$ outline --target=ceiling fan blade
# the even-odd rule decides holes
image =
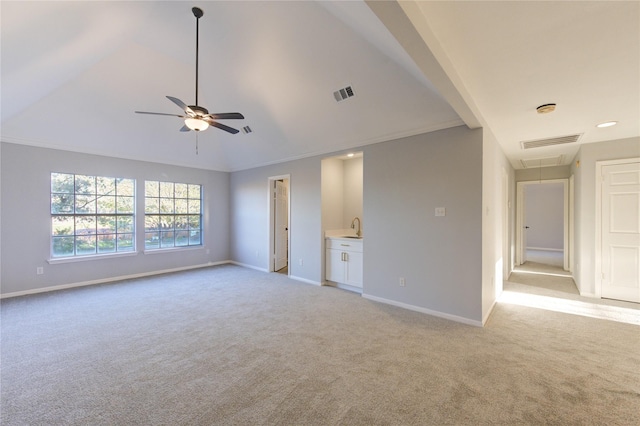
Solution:
[[[189,115],[193,117],[195,114],[192,109],[179,99],[171,96],[166,96],[166,97],[177,105],[182,109]]]
[[[180,132],[187,132],[191,131],[191,129],[185,125],[184,125],[180,128]]]
[[[184,118],[187,118],[185,117],[180,115],[174,114],[163,113],[149,112],[139,111],[135,111],[135,113],[142,114],[156,115],[169,116]]]
[[[228,132],[232,134],[236,134],[240,131],[238,130],[233,128],[217,122],[216,121],[208,120],[204,120],[206,121],[212,126]]]
[[[240,113],[236,112],[232,112],[230,113],[214,113],[208,114],[208,118],[209,117],[215,120],[224,119],[242,119],[246,118]]]

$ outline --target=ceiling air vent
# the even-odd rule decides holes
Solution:
[[[564,144],[573,143],[578,141],[582,134],[573,134],[575,135],[562,136],[553,138],[536,140],[528,141],[520,141],[522,149],[529,149]]]
[[[340,102],[354,96],[354,94],[353,90],[351,86],[346,87],[338,90],[333,93],[334,97],[337,102]]]
[[[564,159],[564,155],[560,155],[560,156],[540,158],[524,159],[519,160],[524,168],[533,168],[548,167],[562,165]]]
[[[244,126],[243,128],[242,126],[242,131],[244,134],[248,134],[252,132],[252,129],[248,126]]]

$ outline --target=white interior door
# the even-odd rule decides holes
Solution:
[[[275,199],[275,212],[274,217],[275,221],[274,232],[274,257],[275,261],[274,270],[277,271],[288,265],[288,189],[286,183],[282,180],[276,180],[274,193]]]
[[[640,302],[640,163],[606,165],[602,167],[601,208],[601,297],[636,302]]]

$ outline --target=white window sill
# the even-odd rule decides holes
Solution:
[[[69,257],[53,258],[48,259],[47,262],[50,264],[56,264],[71,263],[76,262],[97,260],[110,258],[125,257],[137,256],[139,252],[133,251],[131,252],[109,253],[94,255],[90,255]]]
[[[186,251],[202,250],[206,248],[201,245],[199,246],[186,246],[174,247],[154,249],[148,249],[141,252],[145,255],[151,255],[167,253],[172,253]]]

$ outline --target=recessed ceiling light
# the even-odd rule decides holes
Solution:
[[[541,105],[536,108],[537,113],[540,114],[545,114],[553,112],[556,108],[556,104],[554,103],[551,103],[547,104]]]
[[[604,122],[596,125],[596,127],[600,128],[604,128],[613,126],[617,124],[619,122],[615,121],[607,121],[609,122]]]
[[[354,153],[351,153],[347,154],[347,157],[353,157],[354,155]]]

